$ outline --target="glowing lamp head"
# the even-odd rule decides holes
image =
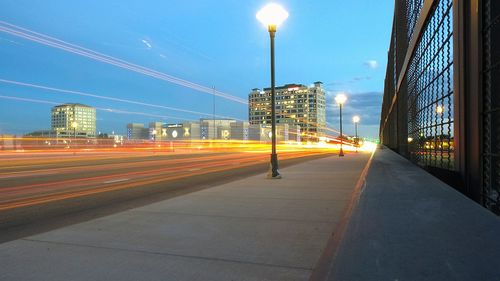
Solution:
[[[288,17],[288,13],[283,7],[279,5],[274,3],[270,3],[265,6],[257,12],[256,17],[264,26],[268,27],[269,31],[276,31],[276,27],[282,24]]]
[[[336,95],[335,100],[337,104],[342,105],[346,102],[347,98],[346,94],[340,93]]]
[[[439,114],[441,114],[445,111],[444,110],[443,106],[439,105],[436,107],[436,112]]]
[[[78,127],[78,123],[76,122],[72,122],[71,125],[72,128],[76,129]]]
[[[360,119],[360,117],[358,116],[354,116],[353,119],[354,124],[355,123],[359,123]]]

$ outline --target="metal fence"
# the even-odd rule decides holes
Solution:
[[[380,129],[380,137],[383,144],[443,179],[471,198],[496,213],[500,214],[500,69],[500,0],[407,0],[396,1],[392,33],[389,50]]]
[[[499,95],[500,89],[500,0],[487,0],[482,2],[483,20],[483,77],[482,81],[483,87],[483,149],[482,157],[483,177],[483,202],[485,206],[498,212],[500,209],[500,99]]]
[[[453,170],[454,147],[453,120],[453,71],[452,18],[451,14],[452,6],[452,0],[441,0],[436,7],[425,28],[415,50],[414,55],[411,59],[405,80],[407,89],[408,125],[408,147],[411,159],[423,166],[433,166]]]

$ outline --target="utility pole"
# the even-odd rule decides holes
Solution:
[[[216,134],[215,113],[216,109],[215,100],[216,95],[215,94],[215,86],[213,86],[213,128],[214,126],[213,131],[213,137],[214,141],[216,138]]]

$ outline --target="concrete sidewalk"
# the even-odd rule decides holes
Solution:
[[[0,244],[0,280],[220,280],[307,280],[333,233],[351,196],[355,185],[369,157],[366,153],[352,153],[343,158],[335,156],[302,163],[282,170],[284,178],[280,180],[266,180],[263,175],[256,176],[120,213],[7,243]]]
[[[350,281],[363,280],[465,280],[500,280],[500,218],[474,202],[412,163],[388,149],[383,149],[376,152],[367,175],[364,189],[355,208],[337,252],[328,280],[346,280]]]

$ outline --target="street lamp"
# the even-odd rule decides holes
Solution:
[[[277,179],[281,178],[278,169],[278,159],[276,151],[276,127],[275,104],[275,66],[274,43],[275,34],[277,29],[277,26],[284,22],[288,17],[288,12],[284,8],[276,4],[272,3],[266,5],[256,14],[256,18],[267,27],[270,35],[270,45],[271,67],[271,107],[272,139],[271,169],[268,174],[268,178]]]
[[[71,123],[71,127],[73,128],[74,132],[74,138],[76,142],[76,130],[78,126],[78,123],[75,121]]]
[[[439,132],[440,130],[438,137],[439,141],[439,145],[440,145],[442,149],[442,145],[443,127],[443,119],[444,107],[441,105],[437,105],[436,110],[436,112],[439,117],[439,123],[441,124],[436,124],[436,134],[438,130],[439,127],[439,129]],[[437,147],[437,143],[436,142],[435,147]],[[434,141],[437,142],[437,140]]]
[[[355,142],[356,152],[358,152],[359,139],[358,136],[358,124],[360,120],[360,117],[356,115],[356,116],[353,117],[353,121],[355,126]]]
[[[342,136],[343,138],[342,127],[342,107],[345,102],[346,102],[347,98],[345,94],[341,93],[339,94],[337,94],[335,98],[336,103],[339,105],[340,111],[340,148],[339,157],[340,157],[344,156],[343,147],[343,143]]]

